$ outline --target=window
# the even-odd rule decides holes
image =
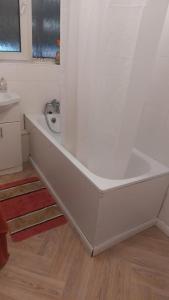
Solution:
[[[5,51],[12,52],[21,52],[20,30],[20,20],[19,16],[20,14],[19,1],[15,0],[10,3],[11,1],[7,0],[1,0],[0,5],[0,40],[1,38],[0,51],[3,52],[7,52]]]
[[[31,44],[31,33],[29,23],[30,25],[30,6],[28,5],[30,0],[26,1],[27,0],[0,0],[0,59],[17,59],[24,60],[30,58]]]
[[[55,59],[58,64],[60,63],[60,0],[0,0],[0,59],[10,59],[27,60],[33,58],[44,58]]]
[[[56,54],[59,50],[60,32],[60,0],[32,0],[32,25],[33,29],[32,34],[33,40],[33,57],[38,58],[55,58]]]

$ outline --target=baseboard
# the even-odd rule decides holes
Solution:
[[[92,256],[93,252],[93,248],[92,246],[86,238],[84,234],[82,232],[74,219],[67,209],[64,205],[62,201],[51,185],[48,180],[44,174],[40,169],[39,167],[33,159],[32,157],[29,157],[29,159],[31,163],[35,169],[46,186],[50,192],[51,194],[57,202],[63,211],[65,215],[70,222],[75,228],[81,239],[85,247],[90,255]]]
[[[22,165],[19,166],[7,169],[0,171],[0,176],[5,175],[16,173],[21,172],[23,169]]]
[[[169,225],[168,225],[163,221],[159,219],[158,220],[156,226],[165,234],[169,237]]]
[[[157,223],[157,219],[155,218],[151,220],[136,227],[135,228],[118,235],[114,237],[95,247],[94,248],[93,252],[93,256],[95,256],[99,254],[109,248],[110,248],[115,245],[135,235],[140,232],[145,230],[151,227]]]

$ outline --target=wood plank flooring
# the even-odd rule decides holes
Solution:
[[[69,223],[57,228],[18,243],[11,242],[9,237],[9,243],[10,259],[5,268],[0,271],[0,300],[165,300],[169,299],[169,239],[157,228],[153,227],[118,245],[98,256],[94,258],[89,257],[76,233]],[[17,174],[0,177],[0,183],[7,182],[36,174],[29,164],[26,164],[23,172]]]

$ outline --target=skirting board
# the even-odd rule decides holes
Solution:
[[[46,186],[50,192],[51,194],[57,202],[63,211],[67,218],[76,230],[80,237],[88,252],[92,257],[93,252],[93,248],[89,242],[80,229],[73,217],[72,217],[60,198],[54,190],[49,182],[45,176],[42,172],[39,167],[35,162],[32,157],[29,157],[29,159],[31,163],[35,169]]]
[[[157,219],[155,218],[151,220],[132,229],[114,237],[99,245],[95,247],[94,248],[93,252],[93,256],[95,256],[99,254],[107,249],[112,247],[121,242],[128,239],[129,238],[139,233],[140,232],[145,230],[151,227],[157,223]]]
[[[21,172],[23,169],[22,165],[19,166],[7,169],[0,171],[0,176],[5,175],[11,174],[19,172]]]
[[[169,237],[169,226],[164,222],[162,220],[158,219],[156,226],[165,234]]]

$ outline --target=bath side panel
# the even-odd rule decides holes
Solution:
[[[164,176],[156,178],[128,186],[122,188],[117,190],[110,190],[105,192],[104,196],[100,201],[98,219],[97,226],[97,230],[95,242],[95,246],[110,244],[114,241],[121,235],[127,236],[128,233],[136,230],[136,228],[144,228],[144,224],[150,224],[156,219],[166,192],[169,180],[169,175],[164,175]]]
[[[30,150],[31,156],[33,160],[59,197],[62,202],[81,231],[92,246],[94,241],[95,232],[97,217],[99,198],[99,192],[97,188],[82,174],[80,170],[75,167],[71,161],[65,157],[65,156],[57,147],[57,146],[50,142],[46,136],[40,132],[40,130],[27,121],[27,127],[30,132]]]

